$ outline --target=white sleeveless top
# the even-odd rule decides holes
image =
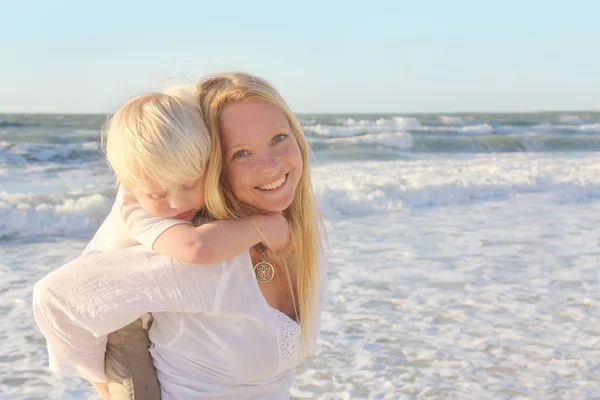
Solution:
[[[37,322],[48,341],[51,369],[67,374],[74,374],[96,382],[104,382],[103,362],[107,334],[128,324],[149,311],[155,318],[149,333],[152,343],[151,352],[162,389],[162,399],[289,399],[289,390],[295,377],[295,368],[304,358],[301,350],[299,325],[283,313],[269,306],[262,294],[253,273],[251,260],[248,251],[221,265],[199,266],[178,262],[139,247],[113,252],[89,253],[56,270],[37,283],[34,288],[34,311]],[[319,307],[323,307],[326,288],[325,264],[322,256],[320,266]],[[309,335],[311,346],[316,340],[318,328]]]

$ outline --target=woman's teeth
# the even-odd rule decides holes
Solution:
[[[285,181],[287,176],[288,175],[285,175],[283,176],[277,180],[269,184],[261,186],[259,186],[260,189],[267,190],[271,190],[279,188]]]

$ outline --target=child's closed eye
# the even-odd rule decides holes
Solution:
[[[166,198],[167,194],[165,193],[161,193],[157,194],[147,194],[147,196],[151,199],[156,201],[161,200],[165,198]]]
[[[186,190],[191,190],[198,186],[200,180],[195,180],[197,181],[190,182],[181,186],[182,189],[188,191]]]

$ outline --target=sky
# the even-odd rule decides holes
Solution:
[[[59,1],[0,0],[0,113],[112,113],[130,97],[195,79],[207,73],[240,70],[259,75],[274,84],[296,113],[378,113],[543,111],[548,110],[600,110],[600,2],[592,0],[552,1],[525,0],[483,1],[377,1],[216,1]]]

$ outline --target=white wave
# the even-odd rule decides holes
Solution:
[[[316,120],[314,119],[304,119],[301,117],[299,117],[299,122],[303,125],[311,125],[316,123]]]
[[[490,134],[495,132],[495,128],[485,122],[484,124],[471,125],[459,126],[423,126],[419,129],[422,131],[429,132],[456,132],[463,133],[467,135],[479,135]]]
[[[486,122],[485,124],[473,125],[461,127],[459,131],[463,133],[470,134],[489,134],[494,132],[494,128],[488,124]]]
[[[447,159],[341,162],[318,165],[313,168],[315,189],[325,214],[335,219],[350,216],[357,216],[424,207],[439,207],[506,199],[512,197],[532,194],[539,197],[540,201],[549,201],[561,204],[574,204],[600,199],[600,152],[578,157],[536,154],[515,153],[509,154],[485,154],[456,159]],[[19,194],[0,192],[0,237],[21,237],[35,235],[68,235],[91,234],[100,224],[112,205],[113,199],[100,194],[68,195],[60,193],[48,194]],[[411,136],[397,136],[388,133],[389,140],[399,147],[409,145]],[[370,140],[367,134],[363,137],[338,139],[343,140]],[[94,190],[102,190],[102,185]]]
[[[369,133],[400,132],[410,129],[414,130],[421,129],[421,124],[416,118],[400,117],[394,117],[391,119],[382,118],[375,120],[361,120],[347,119],[342,121],[342,125],[326,125],[322,124],[310,125],[305,126],[305,129],[313,132],[319,135],[334,137],[342,137],[355,136],[360,134]]]
[[[400,133],[385,133],[369,134],[357,136],[334,138],[328,143],[359,144],[373,144],[392,147],[398,149],[404,150],[412,148],[413,144],[413,137],[408,133],[398,132]]]
[[[316,125],[307,126],[305,129],[315,133],[318,135],[334,137],[341,137],[354,136],[358,134],[362,133],[366,130],[359,126],[345,126],[329,125],[316,124]]]
[[[399,128],[400,127],[406,129],[416,129],[421,128],[421,124],[418,120],[418,119],[410,117],[394,117],[393,120]]]
[[[562,115],[559,117],[559,121],[566,124],[581,124],[583,123],[582,119],[579,116],[575,115]]]
[[[575,203],[592,199],[600,199],[600,156],[579,159],[533,156],[525,154],[481,155],[467,160],[382,161],[327,164],[314,168],[315,188],[326,214],[334,218],[352,215],[360,215],[429,206],[442,206],[464,204],[532,193],[538,193],[559,203]]]
[[[81,144],[80,146],[84,149],[99,150],[101,149],[101,145],[100,143],[95,141],[90,141],[92,142],[86,142]]]
[[[90,233],[97,229],[110,210],[113,200],[99,194],[95,194],[74,198],[70,198],[63,194],[35,195],[0,192],[0,238],[13,237],[24,237],[34,235],[74,235],[84,233]]]
[[[446,125],[457,126],[462,126],[466,125],[466,123],[461,117],[451,116],[440,116],[439,118],[442,123]]]
[[[576,128],[581,131],[594,132],[600,132],[600,123],[596,123],[594,124],[590,124],[580,125],[580,126]]]
[[[540,132],[568,131],[583,132],[600,132],[600,123],[589,124],[575,125],[556,125],[549,123],[544,123],[542,124],[537,124],[530,128],[531,129]]]
[[[351,118],[341,121],[342,125],[324,125],[320,124],[307,126],[304,128],[319,135],[333,137],[349,137],[369,133],[391,133],[413,131],[436,132],[457,132],[469,135],[491,134],[495,131],[494,127],[486,123],[469,125],[459,117],[440,117],[440,120],[445,121],[448,126],[434,126],[422,125],[416,118],[410,117],[401,117],[397,116],[390,119],[383,118],[375,120],[361,120],[357,121]]]

